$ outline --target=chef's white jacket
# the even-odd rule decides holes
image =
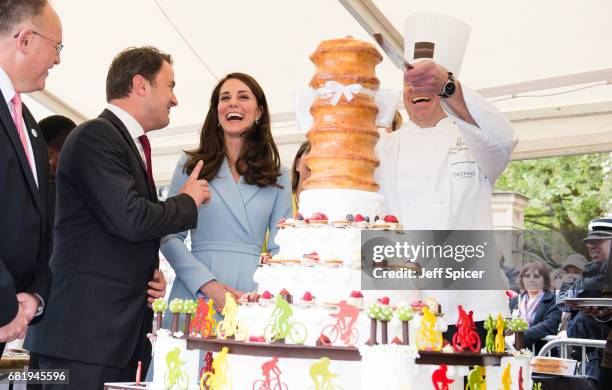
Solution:
[[[498,109],[468,87],[462,86],[464,96],[469,112],[479,126],[470,125],[457,117],[442,99],[442,105],[448,116],[431,128],[421,128],[409,121],[397,131],[390,133],[382,131],[375,151],[381,164],[376,171],[376,178],[384,198],[386,213],[396,215],[406,230],[493,230],[491,199],[494,182],[507,166],[511,153],[517,142],[511,125]],[[447,316],[447,322],[454,323],[457,315],[457,304],[463,304],[467,310],[474,310],[474,321],[484,320],[489,314],[508,315],[507,300],[503,290],[485,291],[423,291],[423,296],[433,295],[437,298]]]

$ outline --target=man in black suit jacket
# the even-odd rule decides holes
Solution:
[[[70,368],[70,386],[60,388],[89,389],[102,389],[103,383],[133,380],[139,359],[143,362],[143,373],[147,369],[151,355],[150,345],[145,335],[151,331],[153,313],[147,306],[147,286],[157,269],[160,238],[165,235],[193,228],[197,223],[197,208],[210,197],[206,180],[197,180],[198,171],[192,174],[179,195],[159,203],[151,172],[150,147],[145,133],[168,126],[169,112],[177,103],[173,90],[175,84],[171,56],[149,47],[127,49],[114,58],[107,76],[107,107],[98,118],[82,123],[69,134],[61,152],[56,178],[57,199],[53,254],[50,263],[54,278],[45,318],[36,328],[32,338],[32,350],[39,354],[40,368]]]
[[[60,62],[62,31],[59,17],[45,0],[16,1],[0,0],[0,327],[0,356],[3,352],[5,343],[24,336],[28,325],[39,320],[46,302],[51,283],[51,276],[48,264],[50,250],[51,226],[49,218],[48,188],[49,166],[45,142],[34,119],[25,105],[21,104],[21,94],[44,89],[48,70]]]

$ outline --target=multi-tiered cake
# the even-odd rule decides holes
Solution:
[[[309,84],[317,95],[310,109],[314,122],[307,136],[311,146],[306,162],[312,174],[304,183],[305,190],[300,195],[298,219],[282,220],[275,240],[280,248],[279,253],[255,272],[254,279],[258,284],[259,303],[241,306],[240,316],[249,325],[249,333],[263,335],[276,306],[269,298],[273,294],[290,293],[292,302],[292,321],[304,325],[308,332],[304,344],[308,346],[328,343],[335,346],[365,346],[371,338],[371,320],[363,309],[381,297],[380,305],[385,306],[418,297],[418,293],[372,292],[361,291],[361,230],[366,229],[402,229],[396,217],[382,215],[382,196],[376,193],[378,186],[374,180],[374,171],[379,163],[373,151],[379,136],[375,122],[378,110],[373,97],[380,84],[375,74],[375,67],[383,58],[371,44],[347,38],[323,41],[311,57],[317,71]],[[334,362],[339,376],[336,382],[347,388],[360,388],[360,377],[353,374],[359,367],[359,363]],[[385,324],[388,341],[403,334],[401,322],[394,317]],[[396,345],[393,349],[394,357],[404,356],[413,363],[416,355],[414,347]],[[350,336],[343,338],[340,331],[332,330],[339,316],[352,323]],[[369,366],[380,366],[383,360],[371,357]],[[404,371],[397,382],[408,381],[409,376]]]

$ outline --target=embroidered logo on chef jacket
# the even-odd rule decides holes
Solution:
[[[458,137],[455,145],[449,148],[448,163],[451,177],[456,178],[470,178],[476,176],[476,164],[473,156],[461,137]]]

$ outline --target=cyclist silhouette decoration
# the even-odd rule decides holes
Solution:
[[[448,390],[450,384],[454,383],[454,380],[447,377],[447,366],[443,364],[439,368],[432,373],[432,381],[433,385],[436,390]]]
[[[331,379],[337,377],[338,375],[331,372],[329,370],[330,359],[326,357],[322,357],[318,362],[313,363],[310,367],[310,376],[315,386],[314,390],[327,390],[336,389],[337,387],[333,385]]]
[[[452,343],[453,347],[456,352],[463,352],[464,349],[469,348],[472,352],[476,352],[480,351],[481,341],[479,336],[475,329],[476,329],[473,319],[473,310],[468,313],[463,309],[462,305],[458,305],[458,309],[459,313],[456,325],[457,330],[452,339]]]
[[[287,384],[283,383],[280,378],[281,371],[278,366],[278,357],[274,356],[271,360],[266,362],[262,364],[261,368],[264,379],[260,379],[256,380],[253,384],[253,390],[287,390],[288,388]],[[271,374],[275,376],[271,379]]]
[[[346,300],[342,300],[338,304],[340,310],[336,313],[329,314],[331,316],[337,319],[335,324],[329,324],[323,328],[322,333],[329,338],[333,344],[340,335],[340,338],[346,346],[355,345],[358,339],[358,330],[353,327],[354,324],[358,318],[360,312],[358,307],[348,304]]]

